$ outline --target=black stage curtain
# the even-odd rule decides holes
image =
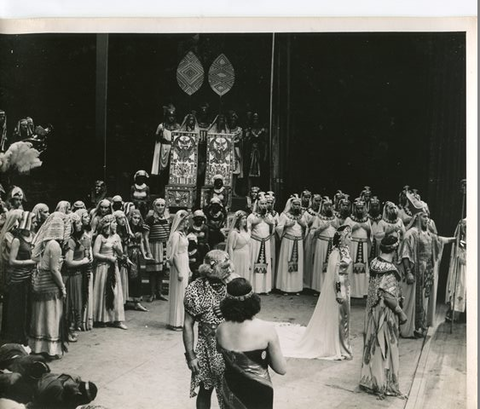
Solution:
[[[465,33],[284,33],[276,35],[273,92],[273,132],[279,141],[273,148],[279,160],[274,176],[280,211],[288,195],[306,188],[331,197],[338,188],[355,198],[367,184],[381,200],[397,200],[399,191],[406,184],[417,189],[429,205],[441,235],[451,235],[461,215],[460,181],[466,174],[465,143]],[[109,34],[107,108],[107,176],[111,194],[118,193],[128,198],[134,172],[142,168],[150,172],[155,128],[163,119],[162,106],[171,102],[176,105],[179,123],[187,112],[206,102],[210,103],[212,119],[220,111],[237,110],[241,126],[245,124],[247,111],[257,111],[265,125],[269,125],[271,54],[272,34],[239,34],[187,34],[157,35]],[[33,171],[30,176],[13,180],[26,188],[31,206],[38,201],[86,198],[94,180],[103,177],[103,144],[95,138],[96,38],[94,34],[44,34],[40,35],[0,35],[0,108],[7,111],[9,134],[20,118],[31,115],[38,124],[52,123],[55,128],[42,168]],[[207,77],[200,91],[190,97],[181,91],[176,82],[176,67],[187,51],[194,51],[203,63],[205,72],[220,53],[226,54],[236,70],[236,81],[232,90],[221,99],[210,89]],[[264,178],[261,188],[268,189],[269,179]]]

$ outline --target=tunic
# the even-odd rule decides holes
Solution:
[[[273,234],[272,227],[268,225],[260,215],[253,213],[247,217],[247,224],[251,232],[250,249],[250,260],[251,268],[249,277],[247,277],[251,284],[254,292],[261,293],[267,293],[271,291],[272,287],[272,266],[271,243],[271,238]],[[256,224],[252,224],[256,221],[260,222]]]
[[[94,292],[94,321],[102,323],[117,322],[125,321],[123,293],[119,271],[117,262],[113,263],[102,260],[97,260],[95,269]],[[117,241],[121,241],[117,234],[107,238],[101,236],[102,244],[101,242],[100,254],[107,256],[114,256],[113,244]]]
[[[87,265],[74,268],[66,268],[62,273],[63,280],[66,286],[67,295],[65,312],[67,321],[70,327],[76,329],[82,327],[82,314],[84,307],[84,303],[87,302],[86,295],[88,289],[84,288],[87,284],[85,279],[87,274]],[[73,261],[79,261],[87,256],[87,250],[85,246],[85,235],[81,240],[77,241],[72,238],[68,240],[68,251],[73,251]]]
[[[277,228],[277,232],[281,238],[281,244],[278,261],[278,269],[276,283],[276,288],[285,292],[299,292],[303,290],[304,257],[303,234],[303,228],[298,222],[298,218],[294,218],[291,214],[282,213]],[[285,227],[286,220],[295,220],[294,226],[289,227]]]
[[[145,221],[145,227],[148,232],[149,230],[149,242],[152,255],[154,261],[147,263],[146,272],[150,272],[163,273],[166,257],[166,244],[168,240],[170,231],[169,221],[163,217],[161,218],[154,215],[149,215]]]
[[[55,268],[51,263],[52,248],[59,245],[53,239],[46,244],[43,256],[38,264],[38,268],[33,278],[32,301],[32,313],[29,336],[29,346],[34,354],[45,353],[51,356],[61,355],[63,351],[62,344],[62,331],[63,299],[60,289],[55,282],[51,271]],[[58,269],[60,270],[62,261],[60,257]]]
[[[28,266],[12,266],[8,286],[9,295],[8,300],[9,304],[7,309],[8,313],[6,320],[6,331],[8,340],[15,343],[26,344],[29,329],[31,313],[31,305],[30,296],[32,275],[35,269],[34,265]],[[31,243],[27,241],[24,236],[19,235],[18,239],[20,243],[17,256],[17,260],[27,260],[31,259]]]
[[[350,246],[350,253],[353,261],[349,272],[351,287],[351,298],[362,298],[366,296],[368,292],[369,270],[368,260],[370,244],[368,234],[371,229],[370,221],[367,219],[363,222],[354,221],[351,217],[346,219],[344,224],[348,225],[352,227],[352,238]],[[355,230],[354,231],[353,227],[358,224],[361,227]]]
[[[226,292],[226,286],[222,284],[215,285],[215,287],[205,278],[201,277],[189,284],[186,288],[184,302],[185,309],[198,323],[198,336],[197,343],[195,347],[195,353],[200,365],[200,374],[192,374],[190,393],[190,397],[197,396],[195,391],[202,382],[204,387],[209,390],[215,388],[218,400],[222,408],[221,385],[222,379],[225,368],[224,362],[221,354],[217,349],[215,334],[216,329],[223,320],[219,308],[220,302],[225,298]]]
[[[412,272],[415,281],[412,285],[406,282],[406,274],[404,273],[401,286],[403,296],[405,297],[404,306],[404,311],[408,318],[407,323],[401,327],[401,333],[402,337],[413,337],[415,329],[421,331],[427,329],[427,316],[429,300],[437,283],[436,283],[434,271],[438,255],[441,251],[442,247],[437,238],[428,231],[419,230],[417,227],[411,227],[407,232],[401,245],[399,262],[401,263],[403,259],[408,259],[412,268]]]
[[[333,247],[333,237],[336,231],[338,221],[337,221],[336,217],[328,218],[324,216],[320,216],[316,222],[316,226],[315,227],[317,231],[315,242],[314,260],[313,263],[312,289],[318,292],[321,292],[326,275],[329,257]]]

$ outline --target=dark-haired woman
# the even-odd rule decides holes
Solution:
[[[129,241],[127,249],[127,254],[130,261],[128,270],[129,290],[129,299],[126,301],[134,304],[133,308],[138,311],[148,312],[148,310],[141,304],[142,298],[142,273],[145,269],[146,252],[145,229],[143,219],[139,210],[137,209],[133,209],[128,213],[129,225],[133,235],[132,239]]]
[[[222,388],[223,397],[226,408],[260,408],[264,409],[273,408],[273,387],[268,370],[269,365],[277,373],[283,376],[286,372],[286,362],[281,350],[277,334],[274,326],[257,318],[256,315],[261,309],[260,297],[253,291],[250,283],[245,278],[237,278],[228,283],[226,297],[221,303],[220,308],[225,322],[219,325],[216,334],[218,350],[222,353],[225,363],[225,370]]]
[[[367,391],[379,395],[382,399],[385,395],[394,396],[402,396],[399,387],[399,325],[407,322],[407,317],[400,306],[400,274],[393,262],[394,255],[398,245],[398,239],[394,236],[387,236],[382,239],[380,246],[380,256],[372,260],[370,266],[370,278],[365,320],[364,343],[360,387]]]
[[[0,296],[3,296],[3,303],[1,327],[1,333],[5,334],[7,330],[6,325],[8,320],[9,290],[8,284],[10,279],[12,268],[10,264],[10,252],[12,247],[12,243],[15,237],[15,232],[18,227],[23,211],[19,209],[7,211],[5,222],[0,233]]]
[[[33,213],[24,211],[21,217],[18,229],[16,229],[9,256],[9,263],[11,268],[8,286],[9,290],[9,297],[8,314],[6,324],[7,339],[11,342],[27,345],[31,311],[30,304],[30,286],[32,275],[36,262],[31,259],[33,234],[32,236],[33,221],[34,217]]]
[[[93,249],[93,255],[96,262],[94,288],[94,322],[104,325],[108,323],[113,324],[115,327],[126,330],[124,309],[123,294],[118,266],[117,257],[122,254],[122,249],[120,237],[115,233],[116,229],[116,221],[114,215],[106,215],[100,221],[98,225],[98,236],[96,237]]]
[[[90,268],[87,264],[87,268],[83,268],[83,294],[84,298],[83,303],[82,317],[81,330],[84,331],[92,330],[93,326],[93,315],[94,305],[93,296],[94,292],[93,287],[93,266]],[[93,258],[92,241],[90,221],[90,215],[86,209],[80,209],[75,212],[80,218],[82,222],[83,235],[81,241],[82,244],[85,249],[85,256],[92,260]]]
[[[88,283],[86,279],[87,270],[91,268],[90,240],[85,236],[81,218],[77,213],[73,213],[69,216],[72,223],[72,235],[66,244],[65,257],[65,266],[63,278],[67,289],[66,309],[65,314],[70,327],[71,333],[70,341],[75,339],[74,332],[82,330],[82,325],[84,305],[88,303]]]
[[[333,248],[328,260],[327,271],[321,294],[313,314],[305,331],[300,340],[291,351],[287,350],[285,355],[297,358],[312,358],[337,360],[352,359],[352,354],[349,336],[350,304],[348,269],[352,262],[349,252],[349,246],[351,239],[351,228],[347,225],[342,225],[337,230],[333,238]]]
[[[226,246],[229,256],[235,267],[235,272],[240,276],[246,278],[250,277],[250,234],[247,228],[247,216],[246,212],[240,210],[235,213],[232,224],[232,228],[229,233],[227,239]]]
[[[184,210],[180,210],[175,214],[167,247],[167,259],[171,267],[170,274],[169,297],[169,310],[168,327],[173,330],[182,330],[184,319],[184,309],[183,302],[186,288],[188,283],[188,279],[191,274],[189,266],[188,247],[188,240],[185,233],[188,226],[188,212]]]

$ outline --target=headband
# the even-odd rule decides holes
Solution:
[[[254,293],[252,288],[252,290],[248,293],[244,295],[238,296],[231,295],[227,291],[226,298],[235,300],[239,301],[243,301],[252,297]]]

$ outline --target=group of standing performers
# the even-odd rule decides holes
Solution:
[[[229,294],[234,300],[244,301],[256,293],[268,293],[274,288],[286,294],[297,294],[306,288],[320,294],[313,316],[295,349],[285,355],[303,358],[351,359],[353,354],[349,339],[350,297],[367,298],[361,387],[380,395],[398,395],[398,337],[423,337],[434,316],[439,257],[444,243],[456,241],[448,285],[448,294],[459,302],[452,303],[452,320],[465,306],[465,221],[460,222],[455,237],[446,238],[438,235],[427,205],[408,186],[401,192],[398,206],[388,200],[384,205],[366,187],[352,205],[347,194],[338,191],[333,200],[307,191],[289,198],[282,214],[275,211],[275,194],[252,187],[245,209],[234,213],[225,238],[221,234],[227,217],[221,199],[215,196],[205,210],[180,210],[170,216],[164,199],[158,197],[150,204],[146,171],[135,173],[130,203],[117,196],[109,199],[100,182],[95,192],[96,206],[88,210],[83,202],[60,201],[51,215],[46,204],[39,203],[30,211],[23,210],[23,190],[12,189],[7,200],[10,209],[5,213],[0,238],[1,264],[4,293],[2,338],[29,346],[34,353],[60,358],[67,342],[76,342],[77,332],[107,325],[125,329],[125,306],[143,312],[141,276],[146,271],[150,282],[149,301],[165,299],[161,285],[169,271],[168,328],[183,331],[188,364],[192,372],[192,397],[199,386],[199,398],[209,400],[212,388],[218,386],[219,379],[202,378],[202,367],[194,360],[207,359],[211,370],[216,364],[223,375],[226,363],[213,354],[216,327],[225,319],[218,307],[228,295],[225,278],[232,270],[246,282],[246,294]],[[278,355],[276,334],[261,345]],[[233,323],[254,320],[254,313],[248,313],[243,321],[233,313]],[[194,348],[194,322],[199,322],[199,341]],[[222,335],[223,342],[235,349],[235,345]],[[280,359],[277,368],[280,374],[284,369]],[[210,250],[223,246],[226,251]],[[231,351],[223,350],[227,359]]]
[[[171,103],[163,107],[164,115],[164,121],[158,125],[156,130],[151,175],[161,177],[163,184],[167,183],[170,165],[170,156],[173,140],[173,132],[178,131],[184,131],[197,132],[199,136],[198,144],[197,185],[209,184],[205,179],[207,156],[207,132],[233,134],[234,158],[232,169],[232,195],[237,196],[242,196],[246,188],[266,181],[268,158],[267,128],[261,123],[259,114],[255,112],[248,112],[244,126],[239,125],[239,115],[232,109],[225,114],[221,113],[212,119],[208,103],[203,103],[198,112],[193,111],[185,116],[181,124],[177,122],[177,114],[175,106]],[[238,182],[243,180],[242,187]]]
[[[42,354],[51,359],[60,358],[66,350],[68,342],[76,342],[79,331],[87,331],[95,327],[111,326],[125,330],[125,308],[148,312],[143,304],[142,275],[148,275],[151,289],[145,300],[151,302],[155,299],[168,301],[168,327],[175,330],[182,330],[184,317],[183,294],[191,274],[187,235],[189,229],[203,241],[207,235],[204,227],[190,226],[190,214],[182,209],[171,217],[162,198],[155,199],[150,207],[149,198],[139,198],[137,194],[145,184],[146,171],[139,171],[135,175],[131,202],[124,202],[118,194],[112,198],[101,194],[105,183],[96,183],[96,206],[88,209],[83,201],[70,202],[60,201],[52,213],[45,203],[37,203],[31,211],[24,210],[24,195],[22,189],[14,187],[5,203],[0,234],[1,274],[3,305],[1,332],[2,340],[29,346],[34,354]],[[170,273],[168,299],[161,288],[168,272]],[[205,216],[200,212],[201,225]]]
[[[304,221],[297,224],[302,228],[305,245],[303,269],[303,278],[307,277],[306,283],[321,283],[319,287],[309,287],[320,291],[320,298],[307,328],[299,334],[298,340],[284,352],[288,356],[299,358],[314,358],[339,360],[352,358],[353,354],[349,339],[350,297],[367,298],[360,388],[383,397],[387,395],[400,396],[399,383],[399,358],[398,343],[400,337],[423,338],[434,319],[438,278],[438,271],[443,244],[457,242],[453,250],[447,292],[451,304],[454,293],[457,300],[466,299],[465,288],[463,284],[465,277],[465,239],[464,220],[460,223],[455,237],[442,237],[438,235],[427,205],[418,194],[407,187],[401,192],[399,206],[389,201],[385,202],[382,213],[378,198],[371,195],[370,188],[366,187],[354,203],[351,212],[348,196],[339,191],[335,196],[335,212],[331,211],[332,202],[327,198],[319,198],[320,206],[313,204],[303,211]],[[303,206],[301,198],[293,197],[291,201],[290,213]],[[296,260],[291,238],[287,237],[291,258],[283,261]],[[318,244],[320,240],[329,243],[325,253]],[[331,223],[325,223],[325,204]],[[464,309],[464,304],[460,301],[454,309]],[[324,275],[323,279],[314,279],[317,274]],[[317,242],[316,246],[308,242],[309,238]],[[316,211],[313,220],[309,219],[313,212],[308,209]],[[304,274],[311,268],[312,275]],[[304,192],[302,196],[310,196],[309,192]]]

